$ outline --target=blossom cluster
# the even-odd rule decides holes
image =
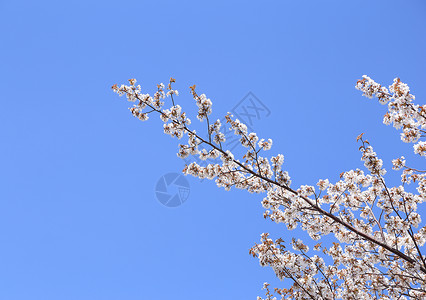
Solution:
[[[218,120],[210,124],[209,116],[212,112],[212,101],[204,94],[198,95],[194,86],[190,87],[190,92],[198,108],[197,119],[207,121],[207,138],[190,129],[191,122],[180,106],[175,104],[173,97],[180,94],[171,88],[175,80],[171,77],[166,92],[164,84],[159,84],[153,96],[143,94],[135,79],[129,80],[130,85],[113,85],[113,90],[135,104],[130,110],[133,115],[144,122],[150,113],[158,113],[164,124],[163,128],[165,133],[180,139],[187,135],[187,144],[179,144],[178,157],[198,156],[202,160],[221,158],[219,163],[201,166],[195,162],[185,166],[183,174],[215,180],[217,185],[228,190],[234,187],[253,193],[267,193],[261,203],[265,209],[264,217],[284,225],[290,230],[300,227],[316,242],[329,235],[334,242],[320,242],[311,249],[302,241],[293,239],[289,250],[282,239],[272,240],[267,233],[262,234],[260,243],[250,249],[250,253],[259,259],[260,265],[271,267],[279,279],[292,279],[293,285],[288,288],[276,288],[271,292],[268,284],[263,285],[268,299],[275,299],[274,293],[285,299],[426,299],[426,258],[423,254],[426,237],[426,226],[421,226],[422,220],[417,208],[426,200],[426,172],[407,166],[405,156],[392,160],[393,170],[402,170],[401,185],[392,188],[386,183],[383,162],[362,134],[356,138],[360,145],[361,157],[367,172],[357,169],[340,173],[340,180],[333,184],[327,179],[320,179],[315,186],[303,185],[298,188],[292,188],[290,174],[283,168],[284,156],[280,154],[268,158],[263,153],[272,149],[272,139],[260,139],[256,133],[248,131],[247,126],[228,113],[223,124]],[[367,98],[377,97],[380,103],[389,105],[384,120],[385,124],[393,124],[396,129],[402,128],[401,139],[405,142],[413,142],[415,153],[426,157],[426,142],[421,141],[426,125],[426,106],[414,105],[414,98],[407,85],[396,79],[389,89],[378,84],[366,75],[355,85]],[[238,139],[245,153],[240,159],[229,150],[222,147],[225,137],[221,130],[226,125]],[[415,183],[417,193],[409,192],[406,187]],[[163,108],[169,97],[171,103],[169,108]],[[321,255],[311,255],[309,251],[318,251]]]
[[[395,78],[392,85],[390,85],[388,89],[377,83],[369,77],[364,74],[363,79],[357,81],[355,88],[363,92],[368,98],[377,97],[381,104],[388,104],[388,110],[383,119],[383,123],[387,125],[393,124],[396,129],[402,128],[401,140],[408,143],[411,142],[416,143],[414,146],[415,153],[426,157],[426,145],[424,141],[417,141],[424,136],[426,127],[426,105],[421,106],[413,103],[415,96],[409,92],[410,90],[407,84],[401,82],[400,78]]]

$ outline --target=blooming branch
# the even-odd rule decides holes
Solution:
[[[290,230],[300,226],[314,240],[319,240],[324,236],[331,234],[335,241],[327,247],[317,243],[313,251],[321,251],[332,263],[327,266],[323,257],[309,255],[309,248],[300,240],[292,240],[292,251],[286,249],[282,239],[272,241],[266,233],[262,235],[261,243],[250,249],[250,253],[259,259],[261,266],[271,266],[278,278],[289,278],[294,282],[290,289],[275,289],[276,294],[293,299],[352,299],[360,297],[364,299],[401,299],[405,297],[416,299],[426,298],[426,260],[421,251],[426,241],[426,227],[419,228],[422,219],[416,211],[419,204],[425,201],[426,191],[425,171],[407,167],[404,157],[392,160],[394,170],[404,170],[401,177],[402,185],[388,188],[384,177],[386,173],[382,162],[366,139],[359,135],[361,158],[369,174],[357,169],[342,173],[338,182],[331,184],[328,179],[319,180],[317,184],[320,192],[316,194],[315,187],[304,185],[296,189],[291,187],[291,180],[287,171],[283,170],[284,157],[281,153],[268,159],[262,153],[271,149],[272,139],[259,139],[255,132],[248,132],[247,126],[228,113],[225,125],[218,120],[211,124],[209,116],[212,112],[212,102],[204,94],[198,95],[195,85],[190,88],[190,92],[198,107],[197,119],[207,121],[207,139],[190,129],[191,121],[172,97],[180,94],[171,88],[175,80],[171,77],[166,92],[164,84],[159,84],[154,95],[143,94],[135,79],[129,80],[130,85],[113,85],[113,91],[135,103],[130,110],[133,115],[144,122],[150,113],[158,113],[163,123],[164,132],[179,139],[186,135],[188,139],[187,144],[180,144],[177,155],[182,159],[194,154],[202,160],[220,158],[222,164],[209,164],[204,168],[194,162],[185,166],[183,173],[200,178],[214,179],[217,185],[228,190],[234,187],[247,190],[251,193],[267,193],[261,204],[266,209],[264,217],[286,225]],[[413,142],[416,155],[426,156],[426,143],[418,140],[424,136],[426,125],[426,107],[413,104],[414,98],[408,87],[396,78],[388,90],[366,76],[355,85],[368,98],[377,97],[380,103],[387,104],[389,110],[384,119],[384,124],[393,124],[396,129],[402,128],[401,139],[405,142]],[[230,151],[221,147],[226,138],[220,131],[221,126],[228,126],[239,139],[241,146],[247,150],[240,160]],[[403,186],[416,181],[418,194],[406,192]],[[167,109],[163,108],[165,99],[170,97],[172,106]],[[273,298],[268,286],[264,285],[269,300]]]

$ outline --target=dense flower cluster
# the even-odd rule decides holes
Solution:
[[[383,121],[387,125],[393,124],[396,129],[402,128],[401,140],[408,143],[411,142],[415,143],[425,134],[426,122],[426,105],[421,106],[413,103],[415,96],[411,94],[408,86],[401,82],[399,78],[395,78],[393,84],[389,86],[389,90],[377,83],[365,74],[362,79],[357,81],[356,88],[369,98],[378,97],[380,104],[388,104],[388,111],[385,115]],[[419,142],[414,145],[415,153],[425,156],[426,152],[425,142]]]
[[[269,290],[269,284],[265,283],[266,299],[276,299],[276,295],[282,299],[426,299],[426,258],[423,254],[426,237],[426,227],[421,227],[421,217],[417,212],[418,206],[426,200],[426,171],[407,167],[405,156],[392,160],[393,170],[402,170],[401,185],[392,188],[387,185],[384,177],[386,173],[382,161],[362,134],[357,139],[360,143],[361,158],[368,173],[358,169],[340,173],[340,180],[333,184],[327,179],[318,180],[317,187],[304,185],[296,189],[291,187],[291,180],[287,171],[283,170],[284,156],[280,154],[267,158],[262,153],[272,148],[272,139],[259,139],[256,133],[248,131],[247,126],[228,113],[225,125],[218,120],[210,125],[209,116],[212,111],[212,102],[204,94],[198,95],[194,86],[189,88],[198,108],[197,118],[201,121],[206,120],[208,138],[204,138],[188,126],[192,123],[172,97],[180,94],[171,88],[175,80],[171,77],[166,93],[164,84],[158,85],[154,96],[143,94],[135,79],[129,80],[130,85],[113,86],[113,90],[135,104],[130,110],[134,116],[144,121],[150,113],[158,113],[164,123],[164,132],[180,139],[185,135],[189,138],[186,144],[180,144],[177,155],[182,159],[194,154],[202,160],[220,158],[221,164],[209,164],[203,167],[194,162],[184,167],[183,173],[202,178],[214,179],[217,185],[228,190],[234,187],[247,190],[251,193],[267,193],[261,204],[265,209],[264,217],[276,222],[285,224],[290,230],[300,226],[315,242],[328,234],[335,241],[316,244],[312,250],[300,240],[292,239],[290,251],[282,239],[272,240],[267,233],[262,234],[260,243],[251,248],[249,253],[258,258],[261,266],[270,266],[279,279],[289,278],[294,284],[289,288]],[[426,157],[426,142],[420,141],[426,126],[426,106],[416,105],[407,85],[396,79],[388,89],[378,84],[366,75],[355,85],[367,98],[377,97],[380,103],[389,105],[383,122],[402,129],[401,140],[415,143],[413,152]],[[230,151],[221,147],[226,138],[220,129],[227,125],[239,139],[241,146],[247,149],[244,155],[239,159]],[[417,193],[406,191],[407,184],[415,184]],[[166,109],[162,108],[169,97],[172,105]],[[322,253],[312,255],[310,251]]]

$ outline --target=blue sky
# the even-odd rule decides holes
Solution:
[[[0,85],[2,93],[0,163],[0,300],[34,299],[93,300],[136,299],[253,299],[260,294],[264,280],[280,286],[270,269],[262,268],[247,252],[259,240],[262,231],[287,240],[301,232],[289,232],[283,227],[262,218],[261,195],[251,195],[243,191],[221,191],[213,183],[188,177],[190,196],[184,204],[176,208],[165,207],[155,199],[155,186],[162,175],[183,169],[183,162],[176,157],[177,142],[162,133],[162,123],[157,117],[144,124],[131,117],[124,100],[111,92],[110,85],[136,77],[147,92],[153,92],[157,83],[176,77],[182,107],[193,113],[195,106],[187,88],[193,84],[213,100],[214,117],[220,118],[237,104],[248,92],[252,92],[272,113],[256,123],[254,129],[259,136],[275,140],[270,154],[283,153],[294,185],[313,184],[321,177],[336,181],[342,171],[362,167],[355,137],[363,131],[390,170],[390,159],[404,154],[410,158],[412,145],[403,144],[395,130],[381,123],[386,108],[365,98],[353,86],[363,73],[388,86],[397,75],[409,85],[421,104],[426,97],[426,3],[422,1],[234,1],[0,1],[1,54]],[[412,159],[421,166],[424,161]]]

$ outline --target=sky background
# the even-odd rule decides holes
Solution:
[[[259,136],[273,139],[274,145],[269,154],[283,153],[295,188],[302,184],[315,184],[320,177],[335,182],[342,171],[363,167],[355,138],[363,131],[394,178],[400,175],[390,170],[390,160],[400,155],[411,157],[412,145],[400,142],[398,131],[381,123],[385,107],[363,97],[353,86],[364,73],[387,86],[398,76],[409,85],[421,104],[426,97],[426,3],[422,1],[46,1],[0,1],[0,88],[2,92],[0,117],[0,300],[21,300],[210,299],[255,299],[265,281],[284,288],[269,268],[263,268],[247,253],[265,231],[289,241],[293,235],[304,236],[298,231],[288,232],[285,227],[263,219],[262,196],[236,190],[227,193],[212,182],[186,177],[190,185],[190,196],[184,204],[176,208],[164,207],[155,197],[155,185],[164,174],[181,171],[185,163],[176,157],[177,141],[162,133],[162,122],[156,117],[143,124],[131,116],[126,102],[111,91],[110,86],[136,77],[146,92],[154,93],[156,84],[174,77],[180,94],[178,101],[194,118],[195,106],[187,88],[193,84],[213,101],[213,118],[222,118],[250,91],[272,112],[252,125]],[[424,169],[424,161],[412,159],[412,163]]]

